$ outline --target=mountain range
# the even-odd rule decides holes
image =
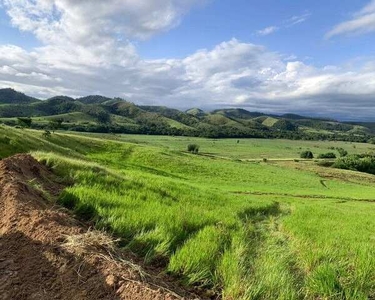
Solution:
[[[20,118],[28,118],[32,119],[31,127],[41,129],[48,129],[52,123],[58,121],[60,129],[90,132],[132,133],[145,134],[178,135],[210,137],[214,138],[233,137],[237,138],[246,137],[272,138],[313,139],[322,139],[356,141],[366,142],[372,140],[375,133],[375,123],[356,123],[340,122],[332,119],[321,119],[292,114],[279,115],[248,111],[244,109],[236,108],[220,109],[208,112],[195,108],[184,111],[161,106],[149,106],[137,105],[120,98],[112,98],[96,95],[78,98],[73,98],[65,96],[58,96],[43,100],[28,96],[12,89],[0,89],[0,122],[5,124],[14,126],[19,125]]]

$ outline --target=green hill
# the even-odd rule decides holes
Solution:
[[[22,93],[21,93],[9,88],[5,89],[0,89],[0,104],[26,104],[41,101],[35,98],[31,97],[30,97]]]
[[[10,89],[1,89],[0,94],[0,121],[8,125],[18,125],[17,117],[32,117],[31,127],[37,129],[49,129],[52,120],[59,121],[60,129],[87,132],[137,133],[142,134],[177,135],[195,136],[217,138],[279,138],[317,140],[325,139],[363,142],[372,141],[375,135],[374,126],[369,123],[344,123],[327,119],[311,118],[294,114],[276,115],[257,112],[251,112],[240,108],[218,109],[207,113],[197,107],[186,111],[160,106],[140,106],[120,98],[111,98],[95,95],[75,99],[70,97],[58,96],[42,101]]]

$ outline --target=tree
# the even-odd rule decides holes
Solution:
[[[339,153],[341,158],[342,157],[346,157],[348,155],[348,151],[344,150],[346,149],[340,148],[336,148],[336,149]]]
[[[18,118],[17,119],[18,123],[21,127],[25,127],[30,128],[32,123],[32,119],[30,118],[20,117]]]
[[[106,124],[110,122],[111,118],[110,114],[101,106],[97,105],[87,105],[83,107],[83,112],[95,118],[99,123]]]
[[[336,158],[336,154],[332,152],[328,152],[330,153],[319,154],[318,158],[321,159],[334,159]]]
[[[59,127],[60,129],[63,122],[63,119],[59,119],[61,118],[57,119],[54,119],[49,122],[49,126],[52,131],[54,132],[54,131],[59,129]]]
[[[278,130],[289,131],[295,131],[299,128],[295,124],[287,120],[283,119],[279,120],[271,127]]]
[[[305,151],[301,153],[300,156],[301,158],[306,159],[313,159],[314,157],[313,153],[310,151]]]
[[[195,144],[189,144],[187,148],[190,153],[198,154],[199,150],[199,145]]]

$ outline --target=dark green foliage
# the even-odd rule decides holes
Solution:
[[[38,113],[35,115],[45,115],[43,116],[54,115],[62,114],[79,111],[82,107],[82,103],[76,102],[73,98],[62,96],[58,96],[49,99],[45,101],[41,101],[36,104],[32,106],[36,111]]]
[[[305,151],[301,153],[300,156],[302,159],[313,159],[314,157],[313,153],[310,151]]]
[[[109,123],[111,119],[110,114],[102,107],[98,105],[91,105],[91,104],[83,107],[82,111],[87,114],[95,118],[99,123],[104,124]]]
[[[49,130],[45,130],[42,135],[43,135],[44,138],[49,138],[51,136],[51,132]]]
[[[348,153],[345,149],[341,148],[337,148],[335,149],[339,152],[340,156],[340,157],[344,157],[348,155]]]
[[[370,154],[365,154],[361,155],[348,155],[348,156],[337,159],[334,165],[333,165],[335,168],[346,169],[350,170],[363,172],[373,174],[375,174],[375,156]]]
[[[196,154],[199,152],[199,145],[195,144],[189,144],[187,148],[188,152]]]
[[[40,101],[40,100],[24,95],[26,94],[21,93],[9,88],[5,89],[0,89],[0,104],[25,104]]]
[[[221,114],[229,118],[238,119],[250,119],[262,116],[264,116],[264,114],[263,113],[255,112],[250,112],[246,110],[242,109],[219,109],[221,110],[216,110],[211,113],[214,114]]]
[[[289,121],[284,119],[280,119],[271,127],[278,130],[287,131],[295,131],[299,128],[295,124]]]
[[[300,120],[294,121],[299,125],[309,127],[320,130],[333,131],[337,131],[346,132],[351,130],[354,128],[353,125],[342,123],[337,122],[314,119],[306,119],[304,120]]]
[[[334,159],[336,158],[336,154],[331,152],[328,153],[320,154],[318,156],[319,159]]]
[[[79,98],[76,100],[84,104],[99,104],[112,100],[112,99],[98,95],[90,95],[90,96]]]
[[[11,141],[11,139],[9,137],[5,136],[0,136],[0,143],[2,144],[9,145]]]
[[[19,117],[18,119],[17,117],[18,124],[19,126],[24,127],[30,128],[32,123],[32,119],[31,118],[23,117]]]
[[[59,118],[58,119],[54,119],[49,122],[49,128],[53,131],[60,129],[62,125],[63,121],[63,119]]]

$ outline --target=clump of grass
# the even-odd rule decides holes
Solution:
[[[85,254],[93,252],[103,251],[107,253],[111,253],[115,252],[117,240],[115,240],[108,235],[102,232],[95,230],[90,230],[85,233],[77,235],[71,235],[65,237],[65,241],[61,246],[70,252],[71,252],[79,256],[83,256]]]
[[[185,277],[188,284],[198,284],[204,286],[212,286],[216,283],[214,279],[217,266],[216,266],[229,242],[229,232],[224,227],[220,226],[207,226],[194,237],[187,241],[171,258],[168,268],[170,272],[183,275]]]

